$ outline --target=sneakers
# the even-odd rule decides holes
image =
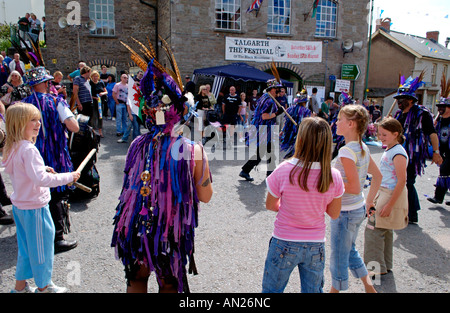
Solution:
[[[121,143],[126,143],[128,142],[122,139],[120,139],[116,142]]]
[[[20,291],[15,289],[15,288],[11,290],[11,293],[35,293],[37,289],[36,287],[32,287],[28,285],[28,282],[26,282],[25,288],[21,290]]]
[[[68,289],[64,287],[59,287],[57,286],[52,282],[43,290],[42,291],[37,288],[36,287],[35,293],[67,293],[68,291]]]

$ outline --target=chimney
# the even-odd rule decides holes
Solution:
[[[382,19],[377,19],[376,22],[376,30],[380,29],[380,28],[384,31],[388,33],[390,32],[391,18],[386,18]]]
[[[426,33],[426,38],[436,43],[438,43],[439,35],[439,31],[430,31]]]

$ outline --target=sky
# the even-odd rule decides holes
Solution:
[[[439,31],[439,43],[445,45],[446,38],[450,36],[450,0],[373,0],[374,11],[373,14],[373,33],[375,30],[375,20],[380,17],[383,18],[391,17],[391,30],[418,36],[426,37],[426,31]]]
[[[396,31],[418,36],[426,37],[426,32],[438,30],[440,32],[439,37],[439,43],[444,45],[447,37],[450,37],[450,0],[373,0],[374,5],[373,24],[373,33],[375,30],[375,20],[380,17],[383,18],[390,17],[392,21],[391,29]],[[19,16],[23,16],[27,12],[34,12],[40,20],[44,13],[43,6],[44,0],[0,0],[0,22],[16,23]],[[342,0],[345,1],[367,1],[369,9],[369,0]]]
[[[38,19],[41,20],[41,17],[44,16],[44,0],[0,0],[0,23],[17,23],[19,17],[23,17],[27,13],[35,13]]]

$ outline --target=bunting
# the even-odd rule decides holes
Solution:
[[[251,4],[247,10],[247,13],[249,13],[253,11],[257,11],[257,15],[259,11],[263,0],[254,0],[252,4]]]
[[[312,18],[314,18],[316,14],[317,9],[319,5],[319,0],[314,0],[313,5],[313,11]]]

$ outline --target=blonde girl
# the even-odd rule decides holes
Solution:
[[[244,127],[248,124],[248,118],[247,107],[246,96],[245,92],[241,92],[240,94],[241,104],[239,105],[238,114],[238,123],[236,124],[240,125],[239,128],[239,141],[242,142],[244,141],[243,132]]]
[[[12,292],[65,292],[67,288],[55,286],[51,280],[53,265],[55,227],[50,213],[48,204],[50,200],[50,188],[68,184],[78,180],[80,174],[76,172],[57,174],[50,168],[45,166],[43,159],[34,144],[39,133],[41,124],[41,116],[39,111],[34,105],[20,102],[9,107],[6,113],[6,129],[7,137],[4,149],[4,156],[2,165],[11,178],[13,190],[10,198],[13,205],[13,214],[16,226],[18,249],[18,256],[16,270],[16,284]],[[29,286],[26,280],[34,277],[37,290]]]
[[[384,118],[378,126],[378,138],[386,148],[381,158],[380,165],[380,170],[382,174],[382,180],[380,189],[375,200],[375,215],[369,218],[365,231],[364,254],[364,260],[368,268],[373,268],[372,274],[385,274],[391,270],[393,266],[393,229],[402,229],[406,227],[408,223],[408,204],[406,183],[408,156],[402,145],[405,140],[403,133],[403,128],[400,122],[393,118]]]
[[[277,212],[274,229],[265,265],[262,288],[262,292],[283,292],[292,271],[296,266],[299,270],[301,283],[301,292],[323,292],[325,256],[325,212],[333,219],[339,216],[344,185],[339,171],[331,167],[331,154],[332,140],[331,129],[326,121],[317,117],[304,119],[300,125],[297,137],[294,156],[280,164],[266,180],[268,191],[266,203],[266,209]]]
[[[342,198],[341,212],[339,218],[331,221],[331,249],[330,270],[332,278],[331,292],[337,292],[348,289],[348,270],[350,269],[354,276],[361,279],[367,292],[376,292],[372,284],[364,263],[355,246],[358,230],[366,215],[366,202],[371,207],[381,182],[381,173],[371,156],[368,148],[362,141],[362,136],[366,132],[369,121],[369,113],[362,105],[346,105],[340,110],[337,121],[337,134],[344,137],[345,145],[339,150],[335,166],[340,172],[345,184],[345,192]],[[363,187],[368,173],[372,175],[372,183],[367,198],[364,198]]]
[[[204,134],[204,128],[206,120],[206,111],[211,109],[211,104],[209,99],[208,92],[206,85],[202,85],[199,87],[199,91],[198,93],[194,98],[194,100],[196,104],[196,108],[198,116],[198,131],[199,131],[202,138],[203,138]]]

